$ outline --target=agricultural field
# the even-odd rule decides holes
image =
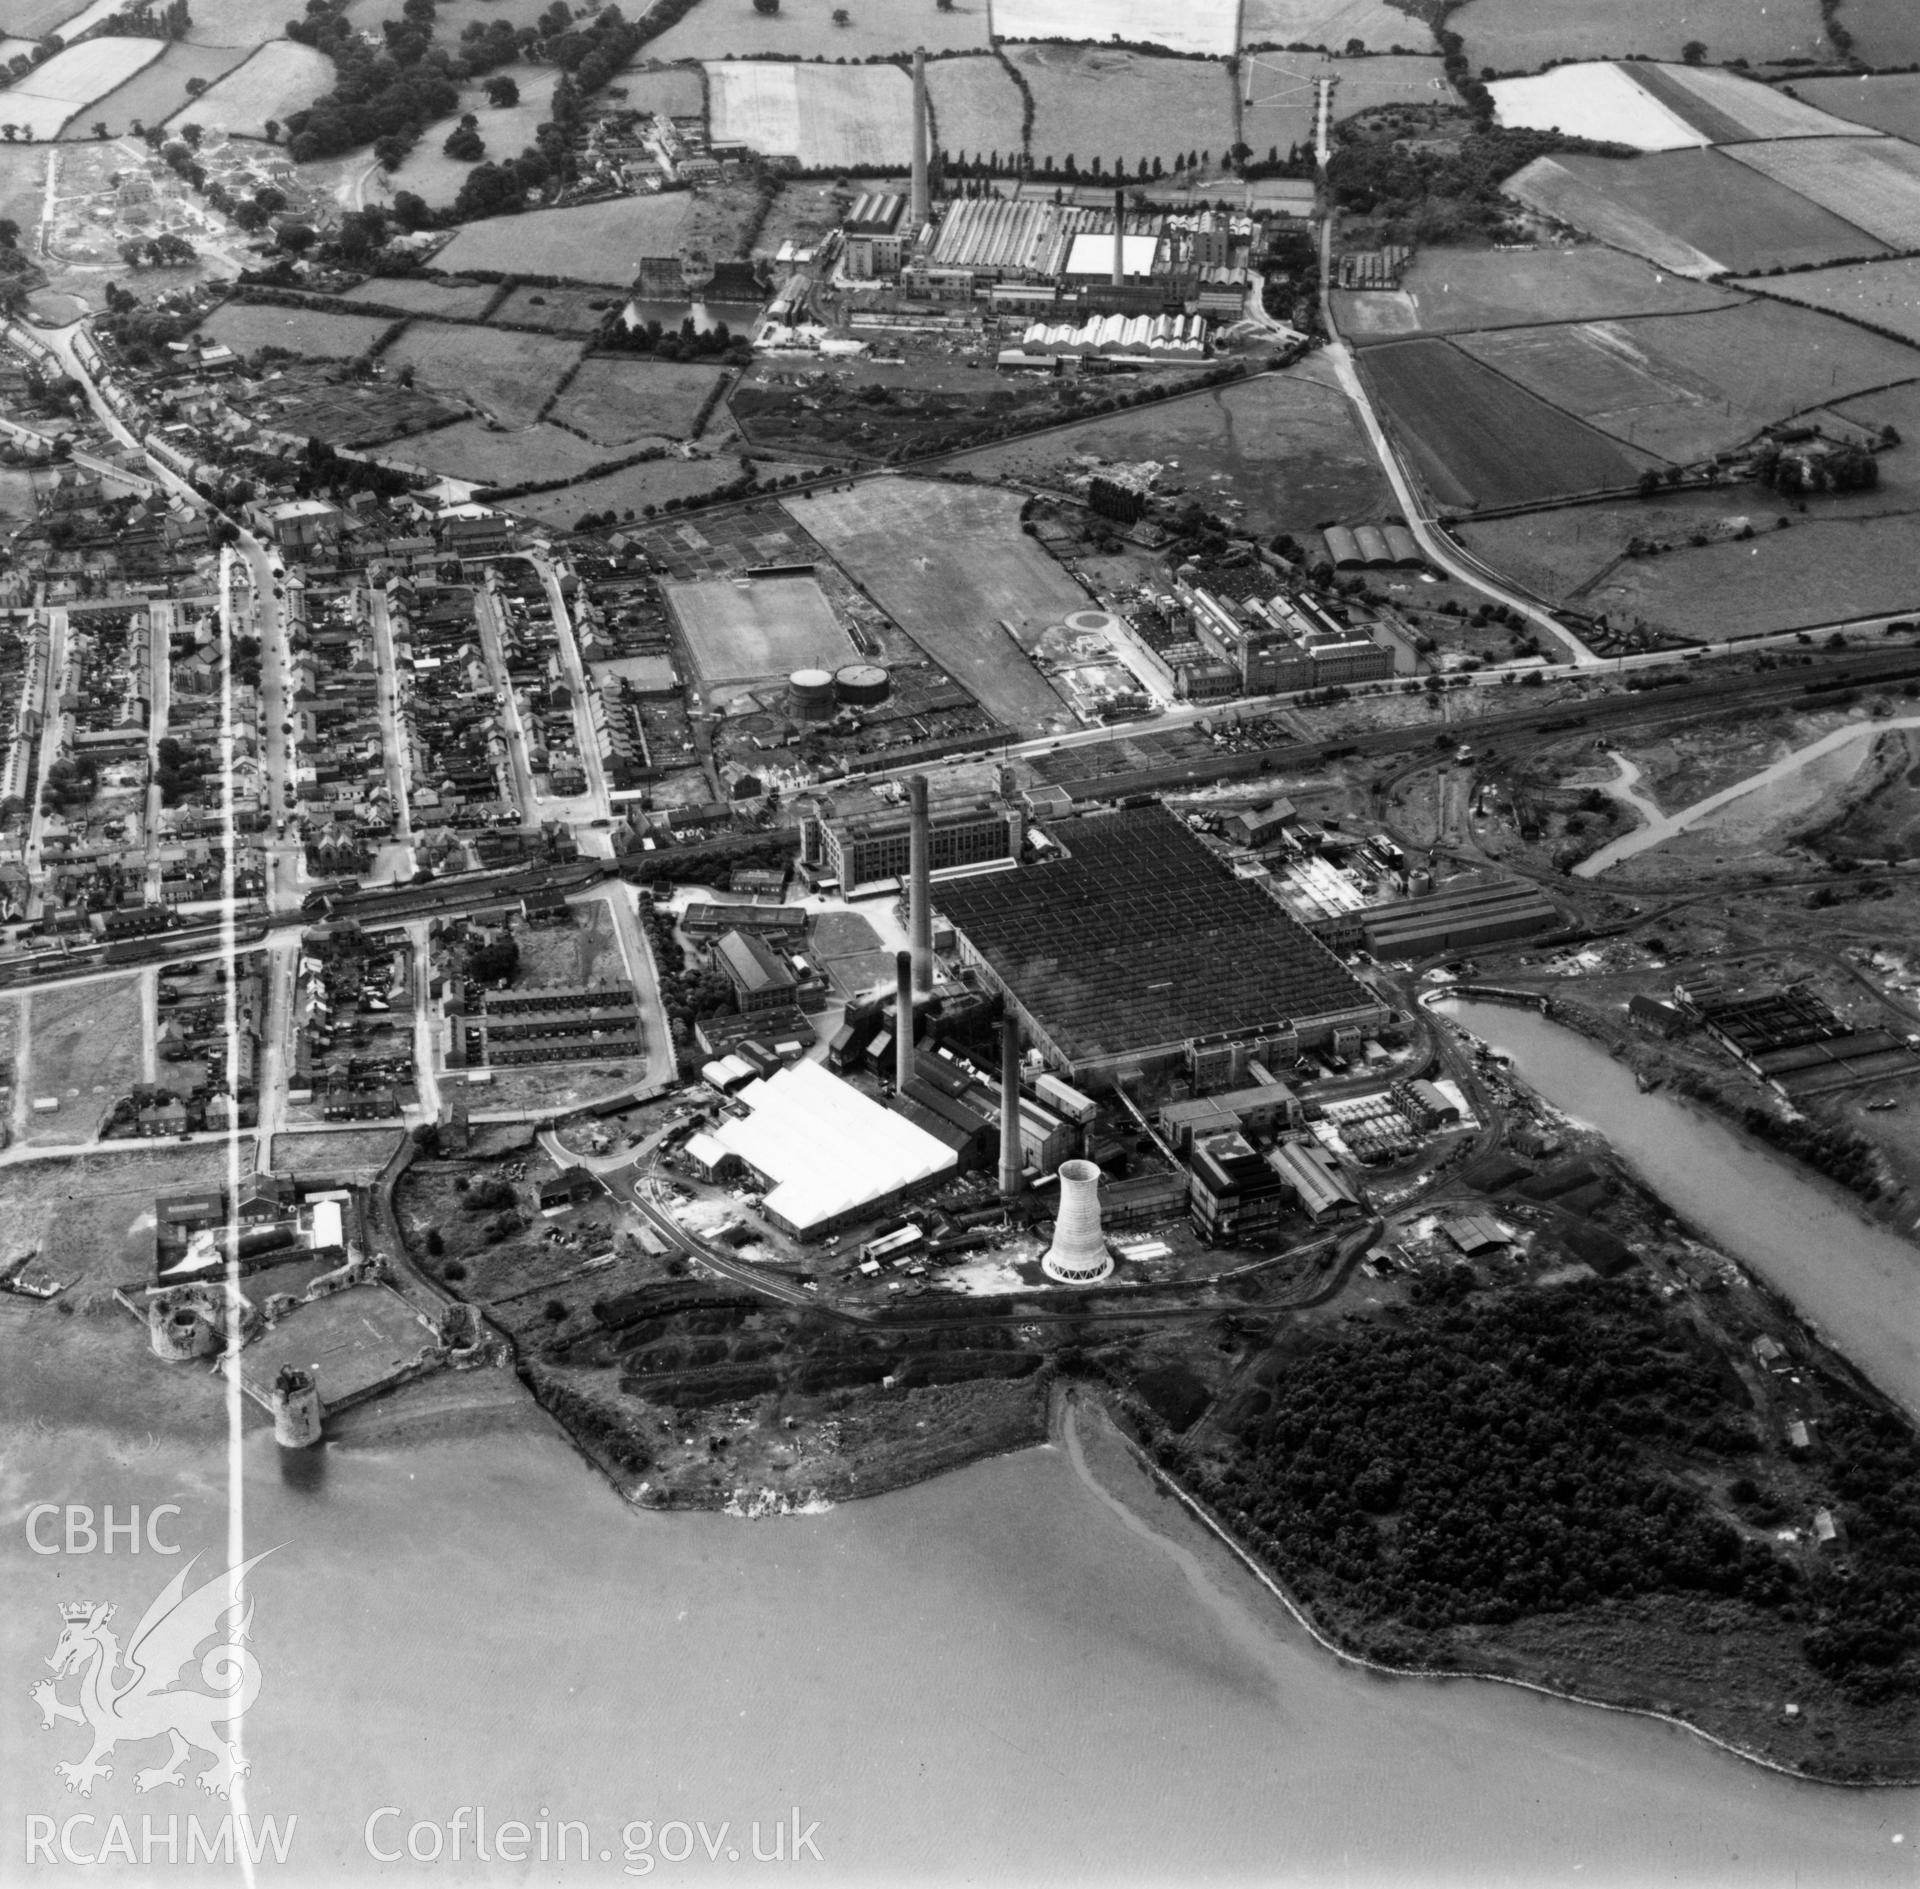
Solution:
[[[922,45],[929,53],[986,50],[990,44],[989,0],[956,0],[952,11],[939,11],[927,0],[850,0],[846,27],[832,24],[833,0],[786,0],[777,14],[762,15],[746,0],[700,0],[684,18],[645,45],[644,56],[655,60],[710,60],[767,55],[801,59],[856,60],[907,53]]]
[[[728,454],[707,458],[671,458],[634,465],[554,491],[528,495],[509,501],[512,512],[568,529],[587,512],[639,516],[672,500],[704,496],[741,477],[741,460]],[[762,478],[778,477],[804,468],[755,457],[756,470]]]
[[[502,109],[489,104],[483,84],[464,88],[457,112],[427,126],[398,169],[389,176],[382,172],[378,187],[384,192],[412,191],[433,208],[451,207],[475,162],[516,157],[534,142],[538,127],[551,116],[552,95],[560,74],[559,68],[505,67],[487,77],[510,76],[519,87],[519,103]],[[484,147],[482,159],[464,161],[447,156],[442,147],[464,113],[475,115]]]
[[[482,421],[469,419],[390,445],[383,456],[479,486],[576,477],[616,456],[556,425],[538,424],[510,431],[495,431]]]
[[[21,227],[23,248],[31,244],[33,232],[43,213],[49,152],[44,147],[0,142],[0,216],[13,220]]]
[[[1418,18],[1379,0],[1243,0],[1241,27],[1242,48],[1272,47],[1281,48],[1302,44],[1340,52],[1358,38],[1370,52],[1424,51],[1430,39]]]
[[[9,35],[34,41],[53,31],[82,10],[86,0],[11,0],[6,10],[5,27]]]
[[[1710,61],[1726,62],[1739,57],[1757,65],[1792,57],[1832,58],[1816,0],[1770,0],[1764,8],[1745,0],[1691,0],[1682,8],[1666,0],[1610,0],[1606,6],[1581,5],[1580,0],[1469,0],[1450,17],[1449,27],[1463,36],[1465,55],[1475,72],[1487,65],[1500,72],[1535,71],[1553,61],[1634,57],[1677,62],[1689,41],[1704,41]]]
[[[1134,176],[1141,161],[1158,157],[1170,165],[1190,149],[1222,157],[1234,139],[1232,80],[1224,64],[1194,59],[1170,60],[1113,49],[1010,44],[1005,50],[1033,93],[1035,109],[1030,151],[1046,168],[1072,154],[1084,170],[1095,157]]]
[[[110,92],[94,100],[90,109],[68,125],[65,138],[92,137],[91,125],[95,120],[105,122],[114,136],[129,132],[135,125],[159,124],[189,103],[188,81],[197,79],[210,86],[248,56],[250,48],[199,46],[182,40],[168,44],[160,57]]]
[[[1856,226],[1736,158],[1756,150],[1799,151],[1823,142],[1799,140],[1767,146],[1668,152],[1629,160],[1577,154],[1538,158],[1503,185],[1505,193],[1538,212],[1683,275],[1750,274],[1762,269],[1826,264],[1884,254],[1886,248]],[[1848,139],[1843,148],[1854,150],[1882,141]]]
[[[264,139],[267,120],[282,121],[331,89],[336,78],[333,63],[319,51],[287,40],[270,40],[174,117],[199,123],[209,132]]]
[[[1559,131],[1574,136],[1629,145],[1643,151],[1666,151],[1706,144],[1709,140],[1639,84],[1621,66],[1608,63],[1584,63],[1561,66],[1541,74],[1494,81],[1490,86],[1498,123],[1504,127]]]
[[[786,676],[804,666],[832,669],[855,659],[859,653],[813,577],[760,578],[743,583],[727,580],[663,584],[662,589],[696,670],[708,686]]]
[[[30,1000],[25,1094],[30,1098],[53,1096],[61,1101],[59,1111],[29,1115],[25,1139],[40,1145],[93,1140],[111,1104],[141,1079],[144,1014],[138,975],[34,992]]]
[[[1015,728],[1067,721],[1066,706],[1007,633],[1035,632],[1088,604],[1086,595],[1036,543],[1020,531],[1021,494],[985,488],[889,478],[785,502],[786,509],[911,636],[932,661],[966,689],[997,722]]]
[[[1908,0],[1848,0],[1846,23],[1855,38],[1855,55],[1868,66],[1882,67],[1920,64],[1920,19]]]
[[[1912,141],[1920,140],[1920,73],[1877,73],[1843,78],[1838,77],[1795,80],[1787,89],[1810,105],[1848,121]]]
[[[1334,305],[1341,331],[1356,342],[1413,333],[1448,334],[1536,323],[1698,312],[1735,305],[1738,298],[1723,289],[1657,271],[1638,258],[1594,243],[1523,251],[1423,247],[1403,276],[1400,291],[1335,292]]]
[[[1920,250],[1920,149],[1895,139],[1850,137],[1770,142],[1733,147],[1728,154],[1897,250]]]
[[[1675,463],[1691,463],[1742,444],[1767,424],[1866,389],[1920,377],[1920,352],[1822,315],[1759,300],[1713,313],[1615,322],[1512,328],[1459,337],[1457,345],[1474,358],[1610,435]]]
[[[1165,467],[1158,489],[1190,496],[1262,536],[1377,518],[1391,498],[1368,441],[1344,393],[1299,371],[1288,371],[1093,420],[1031,439],[1009,441],[955,456],[947,464],[985,478],[1008,477],[1045,483],[1084,469],[1087,454],[1118,462],[1156,461]]]
[[[498,284],[420,276],[416,277],[376,277],[354,287],[340,298],[343,303],[365,303],[418,315],[437,316],[450,320],[474,320],[485,314],[501,291]]]
[[[1453,103],[1453,95],[1437,57],[1390,55],[1366,58],[1334,58],[1280,52],[1247,56],[1242,62],[1242,137],[1259,159],[1273,149],[1283,156],[1293,143],[1309,144],[1314,136],[1318,81],[1333,81],[1331,110],[1334,123],[1385,105]]]
[[[931,61],[926,68],[935,147],[951,156],[1017,153],[1021,148],[1023,100],[1006,69],[997,58],[986,56]]]
[[[316,437],[342,449],[366,448],[466,418],[466,410],[389,380],[378,382],[331,378],[332,369],[312,363],[305,368],[283,368],[274,388],[280,427],[296,436]]]
[[[686,192],[656,196],[619,198],[595,204],[485,219],[464,225],[434,259],[434,268],[452,275],[471,270],[526,276],[551,276],[624,288],[634,279],[638,257],[677,253],[693,201]]]
[[[1239,15],[1237,0],[994,0],[992,24],[995,36],[1004,41],[1061,39],[1099,44],[1117,38],[1125,42],[1165,47],[1168,51],[1228,57],[1237,50]]]
[[[1651,625],[1694,640],[1773,632],[1920,609],[1920,536],[1910,515],[1852,519],[1795,520],[1790,530],[1759,531],[1751,541],[1735,539],[1680,549],[1653,558],[1623,560],[1584,593],[1583,606],[1616,617],[1642,617]]]
[[[911,156],[911,83],[905,71],[891,64],[850,67],[742,62],[709,64],[710,130],[714,143],[739,142],[759,154],[793,156],[805,170],[907,165]]]
[[[648,66],[644,60],[659,58],[650,43],[639,62],[625,70],[618,81],[628,109],[648,113],[663,113],[669,116],[704,116],[706,96],[701,73],[691,65]]]
[[[344,360],[364,355],[392,325],[392,317],[348,314],[231,301],[214,311],[197,331],[204,337],[223,343],[245,357],[264,347],[280,347],[302,358]]]
[[[29,139],[48,140],[57,137],[64,126],[92,102],[119,87],[159,57],[165,42],[140,38],[108,38],[66,48],[11,85],[0,97],[0,112]]]
[[[1920,345],[1920,258],[1906,257],[1775,277],[1753,277],[1737,285],[1808,307],[1850,317],[1902,335]]]
[[[1422,478],[1439,503],[1449,506],[1506,505],[1632,485],[1650,460],[1558,410],[1441,340],[1415,339],[1369,348],[1359,359],[1388,420],[1411,451]]]
[[[270,35],[263,28],[263,10],[259,0],[193,0],[186,40],[192,44],[211,47],[251,48]],[[282,15],[268,8],[264,13],[264,20],[276,29]]]
[[[577,340],[423,320],[414,322],[382,358],[390,371],[411,365],[426,389],[471,401],[505,427],[525,427],[536,419],[549,396],[582,352]]]
[[[713,367],[594,355],[586,360],[554,405],[550,417],[608,448],[626,446],[648,437],[688,438],[706,398],[724,371]]]
[[[539,328],[547,332],[585,336],[596,332],[609,315],[623,307],[625,297],[604,290],[520,287],[514,288],[491,314],[491,320],[500,324]]]
[[[1775,88],[1717,67],[1642,63],[1630,69],[1634,81],[1715,143],[1813,136],[1858,135],[1853,125]]]

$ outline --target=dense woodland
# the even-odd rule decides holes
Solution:
[[[1823,1430],[1822,1480],[1849,1539],[1845,1557],[1806,1573],[1763,1538],[1787,1513],[1764,1483],[1767,1461],[1743,1396],[1730,1405],[1724,1365],[1695,1326],[1638,1280],[1596,1281],[1493,1295],[1470,1293],[1465,1272],[1405,1323],[1362,1324],[1274,1360],[1222,1418],[1238,1440],[1221,1468],[1178,1441],[1162,1441],[1159,1453],[1307,1598],[1415,1632],[1496,1624],[1643,1595],[1724,1596],[1803,1627],[1806,1659],[1861,1699],[1920,1691],[1920,1452],[1904,1424],[1840,1393]],[[1752,1532],[1744,1532],[1710,1506],[1688,1469],[1725,1479]]]

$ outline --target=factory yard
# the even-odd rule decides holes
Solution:
[[[910,635],[932,660],[960,683],[1004,727],[1030,729],[1067,723],[1066,705],[1024,655],[1015,640],[1087,605],[1087,595],[1020,529],[1018,494],[926,481],[888,478],[787,503],[786,509]]]

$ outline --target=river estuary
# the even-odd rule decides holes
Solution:
[[[455,1441],[329,1448],[289,1463],[259,1427],[244,1440],[247,1553],[274,1548],[252,1580],[262,1691],[246,1722],[249,1815],[298,1820],[284,1860],[256,1866],[262,1884],[804,1880],[1628,1886],[1912,1884],[1920,1874],[1920,1792],[1847,1792],[1771,1776],[1673,1728],[1487,1684],[1378,1679],[1323,1655],[1237,1562],[1122,1460],[1098,1423],[1073,1423],[1057,1442],[865,1503],[765,1522],[630,1512],[533,1412]],[[32,1551],[25,1522],[32,1505],[178,1505],[158,1535],[223,1567],[225,1471],[218,1414],[114,1418],[22,1319],[8,1317],[0,1342],[0,1853],[0,1880],[239,1881],[239,1869],[187,1860],[187,1819],[213,1832],[225,1807],[189,1786],[137,1795],[130,1780],[162,1747],[127,1747],[89,1800],[66,1795],[51,1767],[85,1749],[78,1726],[43,1732],[27,1694],[60,1630],[59,1602],[115,1600],[123,1629],[186,1558]],[[1708,1122],[1648,1097],[1599,1052],[1527,1014],[1460,1005],[1455,1016],[1513,1053],[1544,1093],[1605,1128],[1678,1209],[1797,1297],[1883,1381],[1913,1390],[1911,1319],[1895,1316],[1901,1249]],[[530,1826],[528,1861],[474,1860],[466,1808]],[[541,1822],[581,1825],[563,1862],[537,1860]],[[63,1517],[41,1515],[39,1541],[64,1548]],[[181,1860],[166,1862],[168,1819],[179,1819]],[[146,1816],[161,1847],[141,1861]]]

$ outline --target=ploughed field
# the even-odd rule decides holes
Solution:
[[[1652,459],[1559,411],[1443,340],[1423,338],[1382,344],[1361,354],[1362,371],[1436,501],[1445,506],[1505,505],[1631,486]]]

